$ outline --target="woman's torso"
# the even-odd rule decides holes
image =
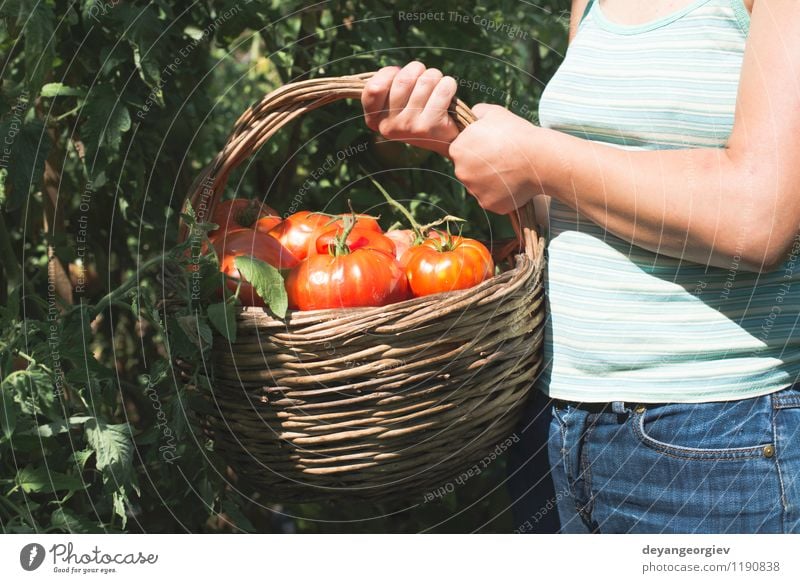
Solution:
[[[800,371],[800,334],[796,333],[800,304],[800,261],[795,268],[791,258],[782,269],[766,274],[744,272],[734,257],[728,269],[704,266],[648,252],[613,235],[554,200],[550,210],[547,285],[549,312],[545,343],[546,366],[539,385],[553,397],[578,401],[685,402],[736,399],[772,392],[792,384]],[[742,0],[696,0],[665,16],[634,26],[614,23],[593,1],[560,68],[544,92],[540,106],[541,125],[629,150],[724,147],[732,128],[742,60],[750,17]]]

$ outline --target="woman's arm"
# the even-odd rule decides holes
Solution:
[[[750,36],[745,54],[733,131],[726,148],[630,152],[534,126],[499,106],[479,105],[473,108],[480,119],[458,135],[441,110],[438,117],[414,115],[414,107],[381,112],[379,130],[391,139],[418,139],[436,135],[437,145],[452,140],[447,152],[454,162],[456,175],[488,210],[506,214],[541,192],[561,200],[616,235],[650,251],[725,268],[730,267],[734,257],[741,267],[752,271],[769,271],[780,265],[788,253],[800,227],[800,13],[800,3],[795,0],[756,2],[752,16]],[[394,94],[394,104],[405,102],[394,85],[371,89],[376,94]],[[437,105],[445,101],[449,88],[436,84]],[[414,85],[407,76],[399,86],[410,92]],[[408,66],[390,78],[408,75]],[[425,69],[416,63],[417,78]]]

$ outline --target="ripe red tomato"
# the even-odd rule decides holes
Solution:
[[[300,262],[293,254],[273,238],[265,234],[249,229],[239,229],[223,233],[213,242],[220,261],[220,271],[228,276],[237,280],[242,280],[239,297],[243,305],[265,307],[264,302],[255,292],[252,286],[244,280],[235,265],[235,257],[246,256],[261,260],[279,269],[288,269],[294,267]],[[237,281],[227,280],[226,286],[234,293],[237,288]]]
[[[308,254],[308,248],[314,234],[331,221],[330,217],[308,211],[300,211],[289,216],[278,225],[269,231],[268,235],[278,241],[294,255],[299,259],[304,259]]]
[[[277,239],[299,259],[304,259],[315,247],[316,238],[324,231],[332,227],[342,226],[342,218],[319,213],[313,213],[309,211],[301,211],[291,215],[270,231],[269,235]],[[357,226],[380,233],[382,230],[375,219],[362,215],[357,215]]]
[[[360,249],[373,249],[382,251],[395,257],[396,251],[394,242],[384,234],[357,225],[351,230],[346,239],[346,244],[351,252]],[[344,227],[334,227],[323,232],[316,239],[314,250],[314,254],[333,254],[332,246],[335,246],[335,240],[343,234]]]
[[[312,255],[290,271],[286,281],[286,286],[290,307],[302,310],[375,306],[381,306],[407,299],[408,295],[408,283],[405,275],[393,256],[379,250],[362,248],[345,255],[334,256],[329,254]]]
[[[253,227],[256,231],[261,232],[266,234],[282,222],[282,220],[279,216],[267,215],[258,219]]]
[[[478,284],[494,274],[494,264],[490,252],[483,244],[473,239],[456,236],[446,236],[441,238],[437,237],[428,239],[421,244],[410,248],[402,258],[411,291],[415,297],[469,288]]]
[[[209,221],[220,226],[210,233],[241,228],[251,228],[265,232],[272,228],[279,223],[280,219],[277,212],[269,206],[257,200],[239,198],[219,202],[216,206]]]
[[[391,230],[385,233],[385,236],[393,241],[395,245],[395,256],[399,262],[408,249],[413,246],[416,236],[413,230],[409,229],[401,229],[397,230]]]

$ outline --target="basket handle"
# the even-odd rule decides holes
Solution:
[[[245,112],[237,121],[224,147],[195,180],[190,189],[187,199],[201,221],[210,217],[224,189],[231,171],[252,154],[257,151],[280,129],[305,113],[341,99],[360,99],[366,80],[373,76],[374,72],[349,76],[311,79],[285,85],[271,92]],[[537,256],[540,244],[533,201],[532,200],[509,215],[513,227],[525,253],[534,260]],[[450,112],[460,131],[477,119],[471,110],[461,101],[456,98]],[[186,240],[187,226],[181,221],[178,241]]]

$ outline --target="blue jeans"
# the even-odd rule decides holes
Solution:
[[[540,392],[533,396],[518,431],[521,440],[510,453],[508,469],[516,532],[616,533],[800,533],[800,384],[770,395],[737,401],[691,404],[582,404],[551,401]]]

